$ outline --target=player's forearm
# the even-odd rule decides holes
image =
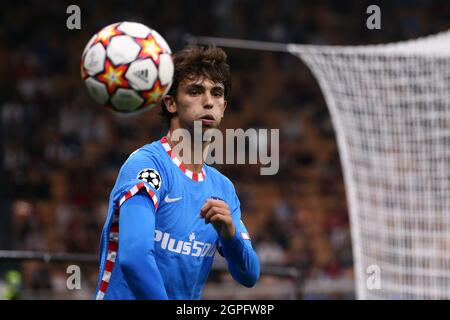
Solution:
[[[131,290],[137,299],[150,299],[163,300],[168,299],[167,294],[164,288],[163,282],[156,264],[156,262],[152,254],[150,253],[141,252],[134,250],[135,254],[131,257],[120,260],[120,264],[125,278]]]
[[[250,245],[246,245],[245,241],[249,241],[241,238],[237,232],[232,239],[228,239],[221,238],[222,250],[224,256],[227,261],[229,270],[234,279],[246,287],[253,287],[259,278],[260,274],[260,263],[257,255]]]
[[[119,263],[129,287],[137,299],[168,299],[162,278],[156,263],[154,255],[153,238],[150,236],[154,234],[154,208],[147,196],[143,194],[138,194],[125,202],[120,209],[119,232]]]

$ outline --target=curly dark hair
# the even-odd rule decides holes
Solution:
[[[188,45],[180,51],[172,55],[175,67],[173,81],[171,88],[167,94],[171,96],[176,97],[178,86],[185,79],[192,79],[199,76],[204,77],[212,81],[223,84],[225,89],[224,94],[226,100],[231,90],[231,80],[230,67],[227,63],[227,55],[222,49],[214,46],[204,47],[193,45]],[[170,126],[170,121],[173,115],[168,111],[163,101],[161,107],[160,115]]]

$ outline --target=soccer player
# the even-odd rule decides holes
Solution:
[[[189,151],[177,157],[172,149],[184,140],[173,141],[172,134],[177,129],[185,129],[194,136],[194,121],[201,121],[203,129],[218,127],[224,114],[231,85],[229,66],[226,61],[226,54],[221,48],[189,46],[174,55],[175,72],[173,85],[163,100],[162,113],[169,123],[168,133],[158,141],[145,145],[131,154],[122,166],[110,196],[109,210],[102,233],[99,259],[100,267],[95,299],[199,299],[211,268],[216,250],[226,259],[229,271],[235,280],[246,287],[253,287],[261,274],[259,260],[251,245],[250,237],[241,219],[240,203],[232,182],[215,169],[203,163],[184,161]],[[191,153],[194,149],[194,144],[191,140]]]

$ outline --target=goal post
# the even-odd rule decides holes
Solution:
[[[450,299],[450,31],[426,37],[397,43],[361,46],[326,46],[289,44],[222,38],[186,36],[186,42],[217,45],[224,47],[280,52],[289,52],[303,60],[313,73],[324,95],[336,134],[349,207],[357,299]]]
[[[328,46],[289,45],[288,50],[303,60],[315,76],[324,95],[336,133],[349,206],[356,279],[356,290],[358,299],[450,299],[450,31],[433,36],[394,44],[346,47]]]

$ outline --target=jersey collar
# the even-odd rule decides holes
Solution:
[[[201,171],[200,173],[194,172],[193,172],[185,167],[182,163],[175,155],[172,151],[172,149],[168,141],[166,136],[164,136],[160,141],[163,147],[173,162],[186,176],[195,181],[204,181],[206,177],[205,172],[203,167]]]

